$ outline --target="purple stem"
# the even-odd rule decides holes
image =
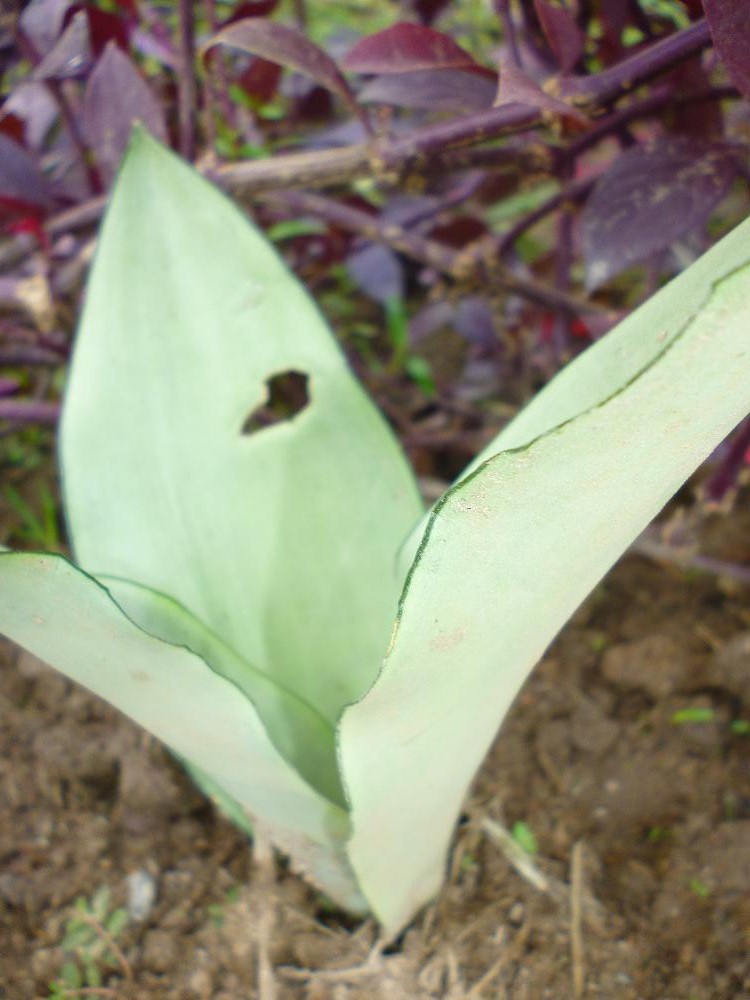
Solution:
[[[229,83],[226,64],[221,51],[214,50],[209,54],[210,66],[206,66],[204,81],[206,100],[207,131],[213,133],[215,128],[213,120],[214,108],[214,97],[216,97],[223,117],[232,127],[236,129],[235,108],[229,94]],[[210,34],[215,35],[219,29],[219,23],[216,15],[215,0],[204,0],[204,10]],[[210,145],[213,146],[215,137],[212,136]],[[217,83],[214,87],[214,78]]]
[[[529,228],[563,204],[567,202],[578,202],[586,197],[596,182],[597,177],[590,177],[570,184],[545,201],[533,211],[516,222],[511,229],[500,238],[498,246],[498,253],[503,256],[510,252],[518,238]]]
[[[0,399],[0,421],[6,421],[17,425],[38,424],[52,426],[56,425],[60,414],[60,404],[42,400],[24,399]]]
[[[671,91],[660,91],[613,113],[600,120],[590,130],[559,153],[562,159],[570,161],[578,157],[602,140],[616,132],[623,126],[636,120],[653,116],[667,108],[679,107],[691,104],[724,99],[737,96],[736,88],[729,86],[709,88],[689,94],[677,95]]]
[[[293,0],[293,5],[295,26],[301,31],[305,31],[307,26],[307,12],[305,0]]]
[[[662,72],[697,54],[713,43],[706,20],[702,20],[651,45],[609,69],[589,77],[572,77],[560,81],[560,98],[573,98],[575,103],[589,103],[604,104],[616,99]]]
[[[513,64],[520,68],[522,64],[517,39],[516,31],[511,14],[509,0],[495,0],[495,8],[501,20],[503,28],[503,35],[508,47],[510,58]]]
[[[194,67],[195,52],[194,41],[194,31],[195,21],[193,0],[179,0],[178,13],[178,45],[179,51],[178,98],[179,146],[181,154],[190,161],[194,156],[195,139],[194,133],[196,102],[196,85]]]
[[[555,286],[564,293],[568,293],[570,289],[571,268],[572,260],[573,217],[570,208],[570,201],[563,201],[557,221],[557,233],[555,271]],[[564,363],[570,340],[570,316],[557,311],[553,323],[552,338],[553,348],[560,366]]]
[[[32,345],[20,345],[0,347],[0,365],[11,367],[25,365],[59,365],[66,360],[65,356],[43,348]]]

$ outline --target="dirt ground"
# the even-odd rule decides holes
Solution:
[[[373,923],[347,920],[286,869],[283,859],[252,860],[248,842],[209,806],[161,747],[110,708],[27,656],[0,645],[0,999],[7,1000],[71,996],[180,1000],[375,1000],[379,998],[466,998],[650,1000],[747,1000],[750,996],[750,610],[748,589],[729,581],[668,568],[631,554],[611,573],[557,640],[520,696],[472,790],[456,839],[448,881],[441,896],[398,941],[382,948]],[[731,516],[710,518],[702,536],[703,551],[720,558],[750,562],[750,516],[740,504]],[[498,840],[498,823],[530,849],[516,858]],[[85,913],[73,905],[82,896],[89,902]]]

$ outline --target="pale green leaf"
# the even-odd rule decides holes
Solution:
[[[134,137],[104,223],[74,354],[62,419],[61,448],[65,505],[77,560],[92,574],[118,576],[172,596],[247,661],[297,693],[333,723],[345,704],[360,696],[377,673],[397,605],[400,584],[395,571],[395,553],[422,512],[414,481],[390,430],[357,383],[313,303],[276,254],[227,198],[142,132]],[[310,403],[292,419],[246,436],[242,431],[247,417],[264,401],[266,379],[291,370],[309,376]]]
[[[745,224],[695,267],[688,270],[567,371],[500,441],[505,450],[487,460],[437,503],[405,588],[391,648],[381,675],[365,698],[344,713],[340,733],[340,756],[354,824],[349,854],[363,892],[381,921],[396,931],[438,890],[444,872],[450,836],[468,786],[523,681],[566,619],[688,476],[750,409],[750,223]]]
[[[271,742],[252,705],[236,685],[215,673],[198,655],[148,635],[126,617],[104,588],[59,556],[1,552],[0,557],[0,632],[113,704],[202,771],[248,813],[251,821],[262,820],[272,836],[310,877],[345,906],[361,909],[363,905],[342,853],[342,842],[349,828],[346,813],[313,790],[283,759]]]
[[[563,368],[478,455],[461,473],[459,480],[469,475],[488,459],[502,451],[523,447],[536,438],[606,400],[619,390],[656,359],[669,343],[688,326],[700,308],[706,304],[717,282],[745,263],[748,256],[748,229],[744,225],[738,227],[692,265],[689,270],[667,287],[676,291],[654,295],[645,305],[631,314],[570,364]],[[428,515],[414,529],[399,555],[400,572],[405,576],[410,568],[426,527]]]
[[[244,660],[218,636],[171,598],[129,581],[103,576],[98,579],[109,591],[126,614],[146,632],[170,643],[184,646],[200,656],[210,667],[237,686],[252,701],[276,748],[314,788],[339,805],[345,805],[338,772],[333,728],[319,713],[302,699]]]

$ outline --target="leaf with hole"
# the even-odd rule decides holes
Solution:
[[[352,913],[372,912],[392,935],[440,890],[453,829],[467,789],[519,688],[561,625],[695,468],[750,409],[750,222],[745,223],[562,372],[493,440],[425,517],[408,467],[386,424],[356,382],[316,308],[267,242],[225,197],[141,130],[125,159],[104,224],[77,338],[64,406],[60,446],[66,512],[78,567],[59,556],[0,551],[0,631],[121,708],[170,747],[204,789],[244,830],[260,823],[296,868]]]

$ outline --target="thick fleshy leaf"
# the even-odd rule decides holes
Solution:
[[[173,597],[246,660],[303,698],[332,723],[346,704],[360,696],[378,672],[401,588],[393,567],[396,550],[422,512],[414,480],[387,425],[357,383],[318,311],[275,253],[229,200],[145,133],[138,132],[127,155],[103,227],[72,362],[61,428],[61,458],[67,516],[78,561],[89,572],[132,580]]]
[[[750,19],[747,5],[737,0],[703,0],[703,5],[715,47],[726,67],[732,81],[746,99],[750,101]]]
[[[170,643],[185,646],[198,655],[214,670],[237,686],[254,705],[275,746],[309,784],[337,804],[345,806],[336,764],[334,734],[332,727],[322,716],[293,692],[279,685],[270,677],[245,660],[224,641],[170,597],[129,581],[102,576],[99,581],[105,586],[128,616],[149,634]]]
[[[383,75],[370,80],[358,93],[359,100],[364,103],[380,103],[409,108],[422,108],[434,111],[465,113],[491,108],[496,91],[496,80],[481,75],[460,70],[445,70],[441,69]]]
[[[132,61],[114,42],[110,42],[99,59],[86,85],[83,101],[83,122],[87,140],[95,152],[97,165],[108,182],[114,177],[126,148],[134,123],[139,122],[153,135],[162,141],[167,142],[167,132],[161,105]]]
[[[344,811],[319,795],[287,764],[271,743],[252,705],[238,687],[212,670],[199,656],[185,648],[169,644],[147,634],[126,617],[105,588],[59,556],[6,552],[0,551],[0,632],[116,706],[207,776],[251,818],[265,822],[274,838],[291,851],[300,867],[343,904],[360,910],[363,906],[340,849],[349,825]]]
[[[737,155],[727,147],[682,137],[671,137],[645,147],[636,147],[619,156],[600,179],[586,205],[582,217],[582,236],[588,288],[594,289],[629,266],[667,248],[678,239],[704,224],[717,204],[728,192],[738,173]]]
[[[553,636],[596,583],[697,466],[750,409],[750,221],[746,223],[571,365],[492,443],[469,472],[435,507],[408,578],[384,671],[361,702],[345,711],[340,728],[340,757],[354,825],[348,852],[363,892],[384,925],[396,931],[437,891],[443,876],[451,832],[469,784],[519,688]]]
[[[427,27],[407,22],[400,22],[382,31],[360,39],[347,54],[343,62],[344,67],[350,71],[365,74],[379,74],[413,72],[423,70],[457,69],[476,70],[481,68],[469,53],[452,40],[448,35]]]
[[[210,38],[201,51],[205,54],[218,45],[235,48],[266,59],[306,75],[342,99],[360,120],[365,120],[364,113],[334,60],[322,49],[297,30],[262,18],[248,18],[229,25]]]
[[[534,7],[546,39],[562,71],[567,73],[572,70],[582,55],[584,48],[585,36],[579,27],[573,14],[569,9],[555,5],[547,0],[534,0]]]

